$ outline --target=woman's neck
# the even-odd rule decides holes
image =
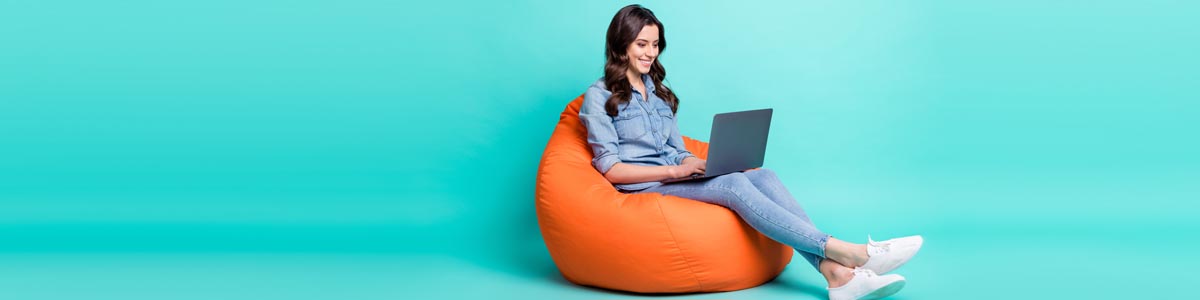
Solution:
[[[627,73],[627,79],[633,88],[637,90],[645,96],[646,88],[643,80],[642,75],[630,69]]]

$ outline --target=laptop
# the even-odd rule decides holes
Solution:
[[[709,142],[709,147],[705,173],[684,177],[668,179],[660,182],[670,183],[716,177],[727,174],[762,167],[764,159],[771,118],[773,109],[764,109],[716,114],[713,119]]]

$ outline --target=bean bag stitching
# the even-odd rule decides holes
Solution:
[[[664,220],[663,224],[667,229],[669,234],[671,234],[671,239],[680,255],[683,259],[685,263],[688,267],[689,271],[697,283],[697,289],[703,289],[703,285],[695,271],[690,260],[688,258],[683,252],[676,238],[675,237],[670,225],[669,222],[666,222],[666,217],[661,207],[661,198],[656,200],[656,206]]]

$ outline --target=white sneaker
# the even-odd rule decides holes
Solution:
[[[867,253],[869,257],[868,260],[862,267],[872,270],[877,274],[885,274],[901,266],[914,256],[920,249],[923,243],[923,239],[920,235],[916,235],[877,242],[872,240],[868,235]]]
[[[827,288],[829,292],[828,296],[830,300],[848,300],[871,299],[877,299],[889,296],[897,292],[904,287],[906,280],[901,276],[896,274],[882,275],[878,275],[871,270],[859,267],[854,269],[854,277],[844,285],[836,288]]]

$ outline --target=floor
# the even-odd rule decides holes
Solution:
[[[628,294],[577,286],[564,281],[544,252],[531,254],[523,259],[496,257],[458,257],[438,254],[325,252],[305,253],[274,252],[144,253],[115,252],[77,253],[5,253],[0,256],[0,288],[7,299],[530,299],[620,299],[643,298],[717,299],[825,299],[823,280],[806,263],[794,262],[779,278],[762,286],[746,290],[723,293],[660,296]],[[1182,254],[1195,252],[1195,241],[1182,239],[1158,241],[1131,235],[1117,243],[1101,234],[1080,234],[1064,238],[1059,234],[1033,235],[1014,241],[1009,234],[949,232],[926,232],[927,244],[918,257],[897,271],[910,280],[905,289],[890,299],[1098,299],[1143,298],[1149,295],[1184,297],[1200,279],[1194,273],[1200,266],[1200,259]]]

